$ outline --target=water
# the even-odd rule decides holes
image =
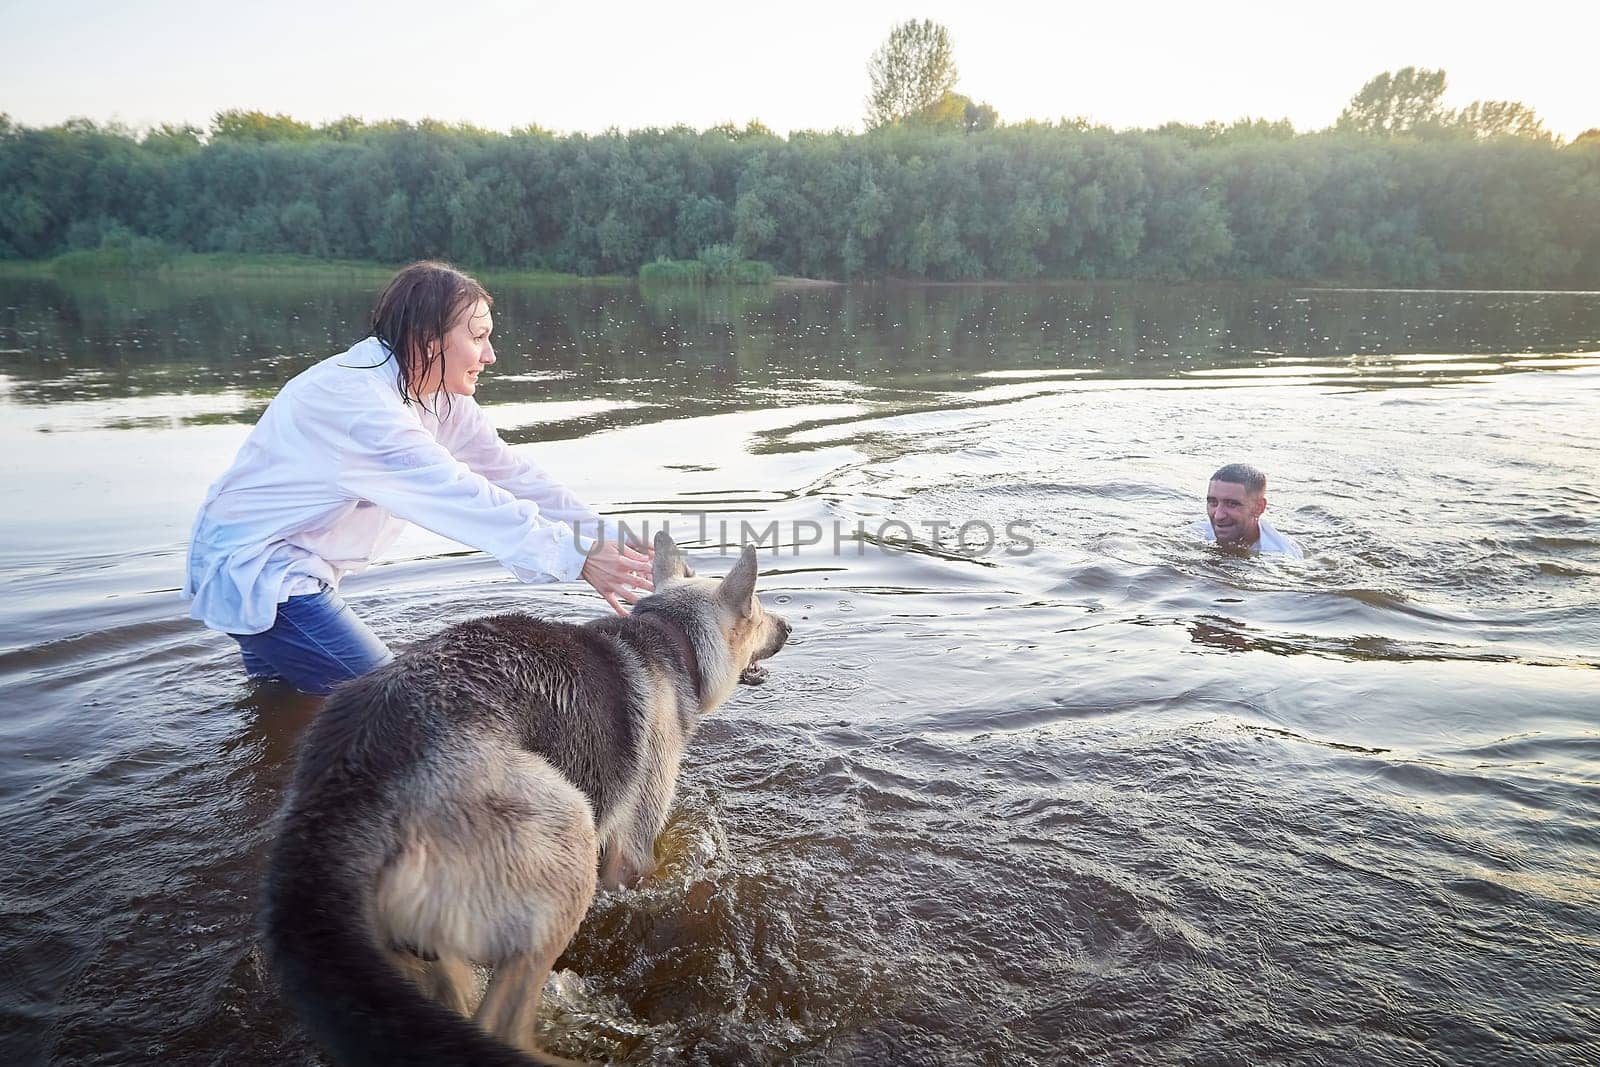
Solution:
[[[796,626],[765,687],[742,692],[699,731],[651,885],[598,901],[552,982],[546,1041],[567,1054],[645,1063],[1579,1063],[1600,1055],[1600,495],[1593,438],[1600,410],[1600,295],[1078,287],[872,287],[644,295],[631,288],[496,289],[500,361],[479,391],[504,434],[609,512],[672,527],[711,572],[744,521],[783,542],[763,555],[764,593]],[[252,923],[269,819],[313,701],[242,683],[231,642],[189,623],[175,593],[192,511],[279,382],[358,336],[371,288],[344,282],[212,281],[76,286],[0,281],[0,445],[7,456],[0,544],[0,826],[11,857],[0,879],[0,1060],[10,1063],[315,1063],[263,974]],[[582,620],[603,609],[583,586],[520,587],[482,556],[417,531],[346,593],[378,632],[397,646],[450,620],[515,608]],[[1272,476],[1270,518],[1309,548],[1305,562],[1227,556],[1185,537],[1210,470],[1229,459],[1255,459]]]

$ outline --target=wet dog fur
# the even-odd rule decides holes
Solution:
[[[728,698],[741,678],[784,645],[790,627],[755,597],[756,554],[749,545],[725,579],[695,577],[670,537],[656,535],[653,595],[640,600],[630,615],[573,625],[508,614],[454,625],[336,692],[306,732],[270,859],[263,913],[266,950],[281,989],[315,1040],[341,1064],[521,1064],[559,1061],[535,1047],[534,1028],[545,980],[586,913],[598,882],[612,888],[633,884],[652,870],[654,843],[668,816],[681,757],[700,716]],[[469,1021],[475,987],[473,962],[493,967],[490,985]]]

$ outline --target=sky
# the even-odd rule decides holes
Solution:
[[[562,133],[760,120],[776,132],[862,128],[869,57],[898,22],[929,17],[950,30],[963,93],[995,106],[1004,122],[1081,116],[1119,128],[1249,117],[1288,118],[1301,131],[1328,127],[1365,80],[1408,64],[1448,71],[1447,107],[1482,99],[1514,99],[1534,108],[1550,130],[1568,139],[1600,123],[1599,2],[1533,0],[1499,4],[1350,0],[1341,3],[1247,2],[1050,2],[924,3],[812,0],[801,3],[468,0],[238,3],[186,0],[0,0],[0,111],[25,126],[45,126],[78,116],[142,129],[165,122],[208,126],[214,113],[233,108],[281,113],[316,124],[343,116],[465,122],[500,131],[531,124]]]

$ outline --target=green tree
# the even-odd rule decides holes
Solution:
[[[993,129],[999,124],[998,111],[988,103],[979,103],[963,96],[964,105],[963,126],[966,132],[970,133]]]
[[[384,200],[378,219],[378,227],[372,238],[372,248],[378,259],[390,262],[399,262],[415,257],[418,246],[413,212],[406,192],[395,190]]]
[[[1282,279],[1335,279],[1357,283],[1600,287],[1600,130],[1559,151],[1553,138],[1514,134],[1539,129],[1525,108],[1481,103],[1463,112],[1424,111],[1440,120],[1430,136],[1352,138],[1253,120],[1120,133],[1082,121],[1010,124],[963,137],[967,98],[947,91],[931,124],[903,119],[869,136],[801,131],[782,139],[757,126],[558,136],[533,129],[505,135],[453,124],[339,121],[303,137],[253,136],[251,116],[239,113],[238,135],[207,138],[181,126],[135,134],[81,120],[30,130],[0,115],[0,258],[44,259],[79,250],[85,262],[156,263],[170,251],[296,252],[397,262],[429,255],[451,256],[475,266],[627,271],[664,254],[681,260],[722,244],[786,272],[821,277]]]
[[[724,122],[711,127],[705,132],[716,134],[733,141],[760,139],[777,139],[778,135],[759,120],[752,119],[742,129],[732,122]]]
[[[370,129],[361,118],[354,116],[344,116],[323,124],[317,130],[318,135],[337,141],[353,141],[366,134]]]
[[[1446,86],[1445,71],[1408,67],[1392,73],[1386,71],[1369,80],[1353,98],[1337,119],[1336,130],[1382,136],[1422,132],[1441,126],[1446,117],[1440,102]]]
[[[1476,101],[1467,107],[1450,115],[1450,126],[1479,140],[1508,136],[1547,141],[1554,139],[1532,109],[1521,103],[1512,101]]]
[[[948,30],[938,23],[925,19],[907,21],[895,27],[886,41],[871,57],[868,70],[871,89],[866,120],[868,129],[889,125],[934,108],[953,90],[958,76]]]
[[[202,149],[202,131],[197,127],[187,124],[162,124],[147,132],[140,143],[142,147],[152,154],[174,156],[191,154]]]
[[[263,142],[308,140],[314,132],[311,126],[285,115],[233,109],[220,112],[213,118],[212,135],[216,139]]]
[[[902,125],[970,133],[994,128],[998,123],[998,112],[988,103],[979,103],[960,93],[948,92],[936,102],[899,120]]]
[[[938,129],[954,131],[964,130],[968,106],[972,103],[968,98],[958,93],[950,92],[929,106],[900,119],[901,124],[929,129]]]
[[[721,200],[708,195],[688,196],[680,202],[677,209],[673,251],[676,258],[686,259],[698,254],[700,250],[711,245],[725,243],[731,238],[733,227],[731,213]]]

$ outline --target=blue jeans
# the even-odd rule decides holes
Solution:
[[[334,589],[326,587],[318,593],[290,597],[278,606],[275,622],[269,630],[253,635],[232,635],[241,647],[242,660],[248,677],[284,680],[303,693],[326,694],[338,683],[358,677],[393,657],[386,645],[353,613]]]

